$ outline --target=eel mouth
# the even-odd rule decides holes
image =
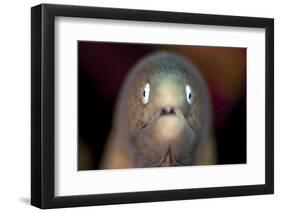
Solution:
[[[150,124],[157,119],[158,119],[165,116],[176,116],[180,118],[183,118],[185,121],[185,117],[181,110],[177,108],[171,107],[164,107],[162,108],[152,115],[150,119],[141,126],[140,130],[145,128]]]

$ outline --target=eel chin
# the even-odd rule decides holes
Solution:
[[[138,146],[136,156],[135,163],[141,166],[175,166],[190,165],[192,157],[192,150],[193,150],[196,138],[196,133],[190,126],[184,117],[176,113],[172,113],[170,114],[161,114],[148,123],[144,128],[140,130],[135,138],[135,144]]]

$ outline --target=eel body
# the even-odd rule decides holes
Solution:
[[[172,52],[155,52],[143,58],[136,63],[129,72],[121,88],[115,110],[113,120],[112,129],[106,145],[101,166],[102,169],[111,168],[135,168],[169,166],[182,166],[203,164],[207,165],[216,163],[216,148],[213,134],[211,109],[207,86],[198,68],[195,67],[190,60]]]

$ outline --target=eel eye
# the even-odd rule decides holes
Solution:
[[[194,97],[193,98],[193,93],[189,85],[186,85],[186,98],[188,103],[191,104],[192,104]]]
[[[150,90],[150,86],[149,83],[146,83],[141,92],[141,100],[144,105],[148,103],[149,99]]]

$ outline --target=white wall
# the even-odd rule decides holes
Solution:
[[[2,1],[1,6],[0,57],[0,142],[2,146],[0,152],[1,175],[0,176],[0,212],[37,212],[39,210],[29,205],[30,189],[30,7],[41,3],[41,1],[31,0],[28,1]],[[281,131],[280,114],[281,102],[280,90],[281,76],[280,72],[281,66],[279,59],[281,54],[281,47],[280,43],[281,33],[281,18],[280,7],[277,1],[273,1],[269,0],[261,2],[240,0],[230,1],[221,1],[217,0],[207,1],[196,0],[192,1],[183,1],[175,0],[169,1],[159,0],[151,0],[146,2],[145,0],[132,1],[128,0],[119,1],[109,0],[105,1],[83,0],[78,1],[70,0],[46,1],[44,3],[76,4],[96,6],[117,7],[158,10],[165,10],[189,12],[234,15],[269,17],[275,18],[275,91],[275,133],[275,195],[255,196],[230,198],[208,199],[138,204],[116,205],[96,207],[88,207],[67,209],[67,213],[76,211],[87,212],[97,211],[102,212],[122,212],[142,211],[169,212],[173,211],[182,212],[244,212],[248,211],[253,212],[278,212],[281,206],[281,170],[280,166],[281,158]],[[66,208],[50,211],[65,212]]]

